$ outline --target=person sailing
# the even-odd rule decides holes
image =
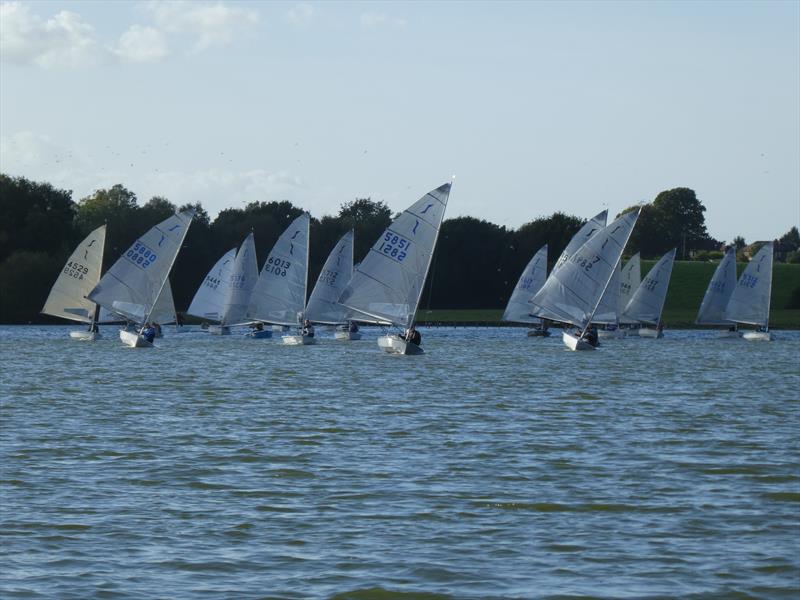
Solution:
[[[596,326],[592,324],[587,330],[583,337],[583,339],[593,347],[599,347],[599,338]]]
[[[422,345],[421,344],[421,340],[422,336],[416,329],[414,325],[410,325],[412,326],[405,332],[404,341],[410,342],[418,346]]]
[[[359,328],[356,322],[351,320],[348,324],[348,332],[353,333],[354,333],[358,332]]]
[[[301,332],[304,337],[309,337],[313,338],[315,333],[314,328],[310,321],[306,319],[303,324],[303,327]]]
[[[151,323],[146,323],[140,334],[145,341],[152,344],[156,336],[156,329]]]

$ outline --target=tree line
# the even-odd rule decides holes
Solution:
[[[200,204],[176,206],[164,197],[156,196],[141,204],[134,193],[119,184],[74,201],[70,191],[58,189],[47,183],[0,174],[0,323],[49,322],[53,320],[39,313],[51,286],[72,250],[92,230],[106,222],[107,234],[104,268],[108,268],[142,233],[178,210],[195,208],[194,219],[170,277],[178,311],[185,310],[209,269],[223,253],[238,246],[249,232],[253,230],[260,267],[280,234],[304,210],[287,201],[254,201],[242,208],[227,208],[212,219]],[[535,219],[514,230],[472,217],[445,219],[422,300],[422,308],[496,308],[504,306],[524,266],[539,247],[547,242],[550,267],[585,219],[559,212]],[[640,250],[645,258],[656,257],[677,246],[681,257],[688,258],[699,252],[718,252],[723,244],[706,234],[704,207],[690,188],[678,188],[660,193],[651,204],[645,205],[628,247],[630,255]],[[330,250],[349,228],[355,229],[355,261],[360,261],[394,216],[385,202],[362,198],[344,202],[337,214],[312,217],[309,275],[311,288]],[[797,252],[800,240],[795,240],[795,246],[787,251]],[[792,243],[791,229],[785,238]]]

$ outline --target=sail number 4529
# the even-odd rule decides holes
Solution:
[[[137,241],[132,248],[127,251],[125,255],[125,258],[138,267],[144,270],[157,260],[157,254],[145,245],[139,241]]]
[[[387,231],[378,249],[379,252],[399,262],[403,262],[407,256],[411,246],[411,242],[401,236],[390,231]]]

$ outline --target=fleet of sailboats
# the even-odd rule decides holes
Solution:
[[[453,183],[449,182],[429,192],[400,214],[383,232],[362,262],[354,267],[354,230],[345,233],[329,254],[310,296],[307,295],[310,239],[310,217],[306,212],[295,218],[277,240],[259,274],[253,232],[247,236],[238,249],[230,249],[211,268],[193,298],[187,313],[213,323],[210,333],[229,334],[232,326],[255,325],[252,337],[271,337],[261,324],[299,330],[282,338],[289,345],[316,344],[312,323],[336,327],[336,339],[361,339],[354,322],[398,327],[400,333],[380,335],[378,347],[390,354],[422,354],[421,339],[415,328],[416,315]],[[589,350],[599,346],[598,338],[625,337],[625,326],[637,326],[641,337],[663,337],[661,319],[677,249],[672,249],[641,279],[641,264],[638,252],[623,266],[621,257],[642,209],[627,212],[606,226],[607,210],[598,214],[579,228],[547,276],[547,244],[533,255],[518,279],[502,317],[504,321],[536,325],[533,335],[547,335],[547,323],[552,320],[577,329],[563,331],[562,341],[569,350]],[[126,322],[137,326],[120,330],[121,341],[132,347],[152,347],[152,336],[141,333],[148,324],[179,323],[168,277],[194,216],[192,209],[174,214],[146,232],[101,276],[106,233],[105,224],[91,232],[74,250],[53,285],[42,313],[87,324],[88,330],[70,332],[73,339],[93,340],[99,337],[98,322]],[[738,324],[756,326],[741,336],[751,340],[770,340],[769,315],[774,245],[766,242],[736,280],[736,250],[728,249],[712,276],[697,315],[697,325],[724,327],[718,337],[739,337]]]

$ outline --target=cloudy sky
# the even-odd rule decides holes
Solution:
[[[513,227],[558,210],[587,217],[607,207],[614,212],[676,186],[692,187],[704,203],[710,234],[725,241],[742,234],[748,241],[777,237],[800,220],[800,2],[641,2],[410,3],[150,2],[35,2],[0,3],[0,170],[73,190],[75,200],[119,182],[136,193],[142,202],[161,194],[177,204],[200,201],[210,213],[256,200],[289,200],[319,216],[336,213],[341,202],[368,195],[397,211],[456,174],[448,216],[470,215]]]

